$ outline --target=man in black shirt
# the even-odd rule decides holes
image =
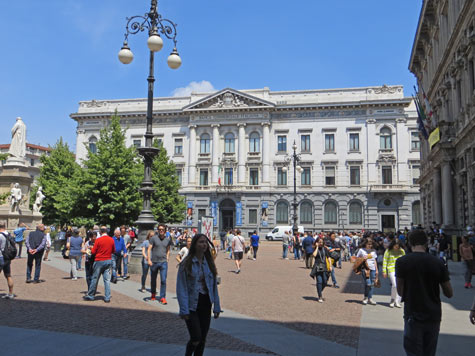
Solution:
[[[448,271],[441,260],[427,253],[426,248],[428,241],[426,233],[422,230],[415,230],[409,234],[409,241],[412,247],[412,253],[397,259],[396,265],[397,290],[404,303],[404,348],[408,356],[434,356],[436,351],[441,319],[440,285],[445,296],[451,298],[453,293],[449,278]]]

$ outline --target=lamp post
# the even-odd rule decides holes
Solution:
[[[139,15],[127,18],[125,37],[122,47],[118,54],[119,59],[122,63],[127,64],[131,63],[133,59],[133,54],[128,45],[128,36],[133,35],[148,30],[148,36],[147,45],[150,51],[149,60],[148,92],[145,140],[145,146],[138,148],[139,154],[143,157],[144,165],[144,178],[141,184],[140,190],[143,195],[143,207],[136,223],[139,230],[138,241],[135,249],[132,253],[130,261],[130,272],[137,273],[141,271],[141,242],[145,240],[147,231],[153,229],[156,224],[154,217],[151,210],[151,198],[154,191],[151,173],[153,160],[160,149],[153,147],[153,134],[152,130],[153,118],[153,92],[155,79],[154,76],[154,53],[160,51],[163,46],[163,41],[160,34],[173,41],[174,48],[167,60],[168,66],[172,69],[176,69],[180,67],[181,61],[176,48],[176,24],[167,19],[163,19],[161,15],[157,12],[157,0],[151,0],[151,7],[149,12],[142,16]]]
[[[285,160],[285,165],[282,169],[283,172],[287,172],[289,166],[292,161],[293,165],[293,171],[294,175],[293,180],[293,204],[292,202],[293,210],[293,224],[292,228],[294,237],[298,233],[297,214],[297,205],[298,207],[297,198],[296,186],[297,170],[300,174],[303,170],[298,163],[301,159],[301,154],[296,152],[297,146],[295,140],[292,146],[293,153],[285,157],[284,162]]]

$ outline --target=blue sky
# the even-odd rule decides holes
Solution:
[[[407,68],[421,6],[422,0],[383,1],[379,0],[296,0],[292,1],[274,0],[159,0],[159,13],[178,24],[178,50],[183,61],[182,67],[175,71],[167,67],[166,58],[172,49],[172,42],[167,40],[156,58],[155,72],[156,76],[155,96],[171,96],[180,88],[188,88],[192,82],[209,82],[217,90],[227,87],[244,89],[268,87],[273,90],[321,89],[381,85],[404,85],[406,97],[412,94],[415,80]],[[68,115],[77,111],[79,100],[132,98],[147,97],[148,56],[145,33],[132,36],[128,42],[136,58],[130,65],[122,65],[117,58],[123,39],[126,17],[147,13],[151,0],[25,0],[20,1],[2,1],[0,5],[0,28],[2,35],[0,62],[0,143],[10,143],[10,130],[17,116],[21,116],[27,125],[27,141],[35,144],[53,145],[61,135],[74,149],[76,124]]]

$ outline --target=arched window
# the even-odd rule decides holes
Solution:
[[[300,206],[300,223],[305,224],[311,224],[312,222],[312,214],[313,212],[312,205],[310,202],[306,201],[304,202],[302,202]]]
[[[96,142],[97,144],[97,138],[95,136],[91,136],[89,139],[88,144],[90,152],[94,154],[97,153],[97,147]]]
[[[349,206],[349,224],[353,224],[360,225],[362,224],[362,205],[358,202],[351,202]]]
[[[412,220],[413,224],[417,226],[419,224],[421,224],[421,208],[420,201],[415,201],[412,205]]]
[[[383,127],[380,131],[380,149],[392,149],[392,134],[391,130],[387,127]]]
[[[205,133],[201,135],[200,140],[200,153],[210,153],[210,138],[209,134]]]
[[[225,136],[225,153],[235,153],[235,138],[233,133],[227,133]]]
[[[250,134],[249,139],[249,152],[255,153],[260,152],[260,138],[259,133],[255,132],[254,132]]]
[[[335,202],[327,202],[324,207],[324,224],[337,224],[337,206]]]
[[[288,218],[288,205],[287,203],[282,201],[283,202],[279,202],[276,207],[276,223],[288,224],[289,219]]]

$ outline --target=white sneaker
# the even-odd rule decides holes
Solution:
[[[2,299],[14,299],[15,295],[14,297],[14,294],[7,294],[3,296],[2,295]]]
[[[318,298],[318,302],[321,303],[323,303],[323,298]]]
[[[362,302],[364,304],[362,305],[367,305],[368,303],[368,299],[366,298],[364,298]]]
[[[73,281],[77,281],[77,277],[73,277],[72,279]]]
[[[394,308],[395,304],[392,300],[389,305],[390,308]]]
[[[396,302],[395,305],[396,308],[402,308],[402,305],[400,303]]]
[[[369,298],[369,302],[368,300],[369,304],[373,305],[377,305],[377,304],[374,300],[370,299]]]
[[[256,259],[257,258],[253,258],[254,262]]]

